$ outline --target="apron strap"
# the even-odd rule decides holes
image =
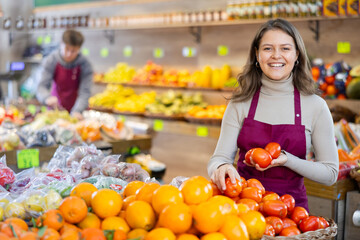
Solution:
[[[297,88],[294,88],[294,101],[295,117],[295,121],[294,119],[295,125],[301,125],[301,107],[300,94]]]
[[[252,119],[254,119],[255,114],[259,98],[260,93],[260,89],[258,89],[255,93],[252,99],[252,100],[248,114],[247,118]]]

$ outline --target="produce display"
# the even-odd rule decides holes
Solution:
[[[42,209],[37,216],[32,216],[32,221],[27,223],[23,219],[27,220],[26,211],[20,212],[21,206],[30,206],[29,200],[25,203],[18,203],[16,210],[11,215],[6,214],[1,226],[0,236],[4,238],[32,236],[44,239],[102,239],[143,239],[148,240],[203,239],[225,239],[229,240],[248,239],[261,239],[264,235],[273,236],[290,236],[317,231],[331,232],[337,226],[321,217],[311,216],[303,207],[297,207],[294,198],[287,194],[280,196],[272,192],[266,192],[261,183],[255,179],[242,179],[234,184],[227,179],[227,187],[223,195],[214,184],[201,176],[194,176],[189,178],[177,177],[169,184],[160,185],[159,183],[133,179],[124,185],[123,191],[119,192],[113,189],[94,185],[86,181],[78,182],[69,190],[69,194],[59,202],[59,197],[53,197],[52,200],[56,199],[56,203],[49,209]],[[34,205],[31,210],[40,210],[38,206]],[[9,208],[10,203],[5,204],[5,209]]]
[[[353,99],[360,99],[359,91],[358,90],[360,86],[360,66],[356,66],[352,69],[346,62],[342,61],[332,63],[324,64],[323,59],[314,59],[312,63],[313,65],[312,70],[312,74],[313,78],[317,84],[318,88],[322,91],[322,96],[325,98],[335,99],[334,98],[340,99],[344,99],[348,98]]]
[[[197,70],[192,73],[188,70],[167,69],[165,70],[163,66],[157,64],[151,61],[149,61],[140,69],[136,70],[132,67],[130,67],[125,63],[118,63],[115,67],[111,68],[104,74],[96,73],[94,76],[94,82],[115,83],[145,85],[159,86],[176,87],[199,88],[205,88],[220,89],[226,87],[236,87],[236,79],[231,76],[231,67],[225,63],[221,68],[214,68],[210,66],[204,66],[202,70]]]

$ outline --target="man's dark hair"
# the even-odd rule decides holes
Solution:
[[[74,30],[68,29],[70,30],[66,30],[63,34],[62,39],[64,43],[69,45],[77,47],[81,47],[84,41],[84,37],[83,36],[80,32]]]

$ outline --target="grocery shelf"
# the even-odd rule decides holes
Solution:
[[[95,8],[104,7],[108,7],[120,5],[139,4],[153,3],[162,2],[166,2],[175,1],[173,0],[132,0],[112,1],[108,0],[106,1],[88,2],[76,3],[68,4],[56,5],[41,7],[37,7],[33,9],[33,13],[39,13],[51,11],[69,10],[69,9],[73,10],[74,9]]]
[[[83,32],[92,31],[121,30],[152,29],[171,28],[194,27],[200,27],[223,26],[239,25],[256,24],[261,24],[269,20],[269,18],[264,18],[262,19],[251,19],[229,20],[218,21],[204,22],[177,23],[159,24],[143,24],[120,26],[96,27],[77,27],[78,30]],[[301,22],[326,21],[343,20],[360,19],[360,16],[338,16],[334,17],[298,17],[284,18],[290,22]],[[38,29],[25,31],[21,31],[11,30],[15,33],[20,32],[32,34],[33,33],[44,33],[56,31],[63,31],[67,28],[46,28],[44,29]]]

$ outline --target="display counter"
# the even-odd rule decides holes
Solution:
[[[356,189],[357,187],[355,182],[351,179],[345,179],[337,181],[336,183],[330,186],[326,186],[315,182],[305,178],[304,182],[306,189],[308,198],[309,206],[309,210],[311,215],[323,216],[329,218],[334,219],[338,226],[338,233],[336,237],[337,240],[341,240],[344,239],[349,240],[349,238],[344,238],[345,233],[345,212],[347,208],[346,203],[347,193]],[[360,198],[359,201],[360,204]]]

